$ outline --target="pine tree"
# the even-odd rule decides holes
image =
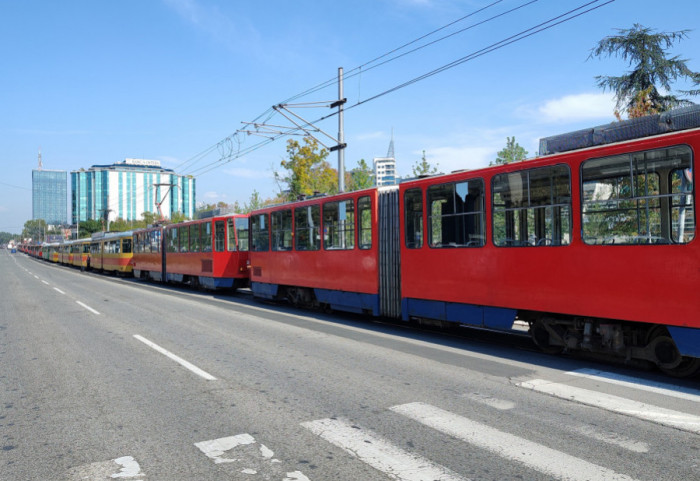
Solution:
[[[663,112],[675,107],[693,103],[671,93],[671,84],[680,79],[689,79],[697,84],[700,80],[700,73],[691,71],[687,65],[687,60],[676,56],[668,58],[667,50],[677,42],[688,37],[689,30],[657,33],[639,24],[634,24],[632,29],[617,29],[619,35],[605,37],[591,52],[588,58],[605,56],[621,57],[633,69],[622,76],[596,76],[597,85],[604,90],[610,90],[615,92],[617,116],[621,110],[629,113],[639,106],[640,93],[643,97],[649,111]],[[697,95],[700,91],[680,91],[688,95]],[[666,91],[668,95],[661,95],[660,88]]]

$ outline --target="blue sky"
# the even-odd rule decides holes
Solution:
[[[31,173],[41,147],[44,168],[70,171],[135,158],[155,159],[182,174],[196,174],[198,202],[246,202],[255,188],[263,197],[272,197],[279,190],[271,175],[286,155],[286,137],[236,159],[224,162],[216,145],[278,103],[335,77],[339,66],[350,72],[364,64],[361,73],[345,80],[348,111],[345,115],[346,169],[353,169],[359,159],[385,156],[393,132],[399,173],[407,175],[425,150],[427,159],[444,171],[485,166],[505,144],[510,135],[534,156],[540,137],[612,121],[613,99],[595,86],[595,75],[619,75],[629,67],[620,59],[586,60],[597,41],[637,22],[660,31],[694,30],[671,51],[688,59],[690,68],[700,72],[700,4],[695,0],[617,0],[587,14],[373,100],[369,98],[587,3],[582,0],[504,0],[415,44],[411,48],[453,33],[449,38],[372,69],[367,62],[488,5],[495,0],[365,0],[341,1],[128,0],[101,3],[93,0],[0,0],[0,231],[19,232],[31,215]],[[338,98],[336,84],[294,102],[322,102]],[[312,121],[332,112],[325,108],[296,110],[303,117]],[[329,134],[337,134],[337,117],[331,117],[318,125]],[[454,32],[520,6],[519,10],[460,33]],[[241,149],[260,143],[262,137],[239,135]],[[290,125],[278,114],[269,123]],[[336,153],[328,158],[336,166]]]

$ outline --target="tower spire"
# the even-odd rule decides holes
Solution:
[[[39,146],[38,157],[38,169],[40,172],[43,168],[42,159],[41,149]]]
[[[394,140],[393,127],[392,130],[391,138],[387,155],[387,158],[391,158],[394,159]]]

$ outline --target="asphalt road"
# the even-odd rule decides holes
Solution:
[[[700,384],[696,381],[676,381],[659,375],[575,359],[549,356],[518,347],[518,342],[479,336],[461,338],[371,322],[358,318],[322,314],[257,303],[244,296],[224,296],[87,273],[0,250],[0,480],[286,480],[610,480],[687,481],[700,479]]]

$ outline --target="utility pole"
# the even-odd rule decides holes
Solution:
[[[345,186],[344,177],[345,173],[344,164],[344,151],[346,144],[344,144],[344,118],[343,120],[344,113],[343,106],[346,101],[343,95],[343,76],[344,72],[342,66],[338,70],[338,88],[339,92],[338,97],[338,119],[339,124],[338,141],[338,189],[339,193],[345,192]]]

